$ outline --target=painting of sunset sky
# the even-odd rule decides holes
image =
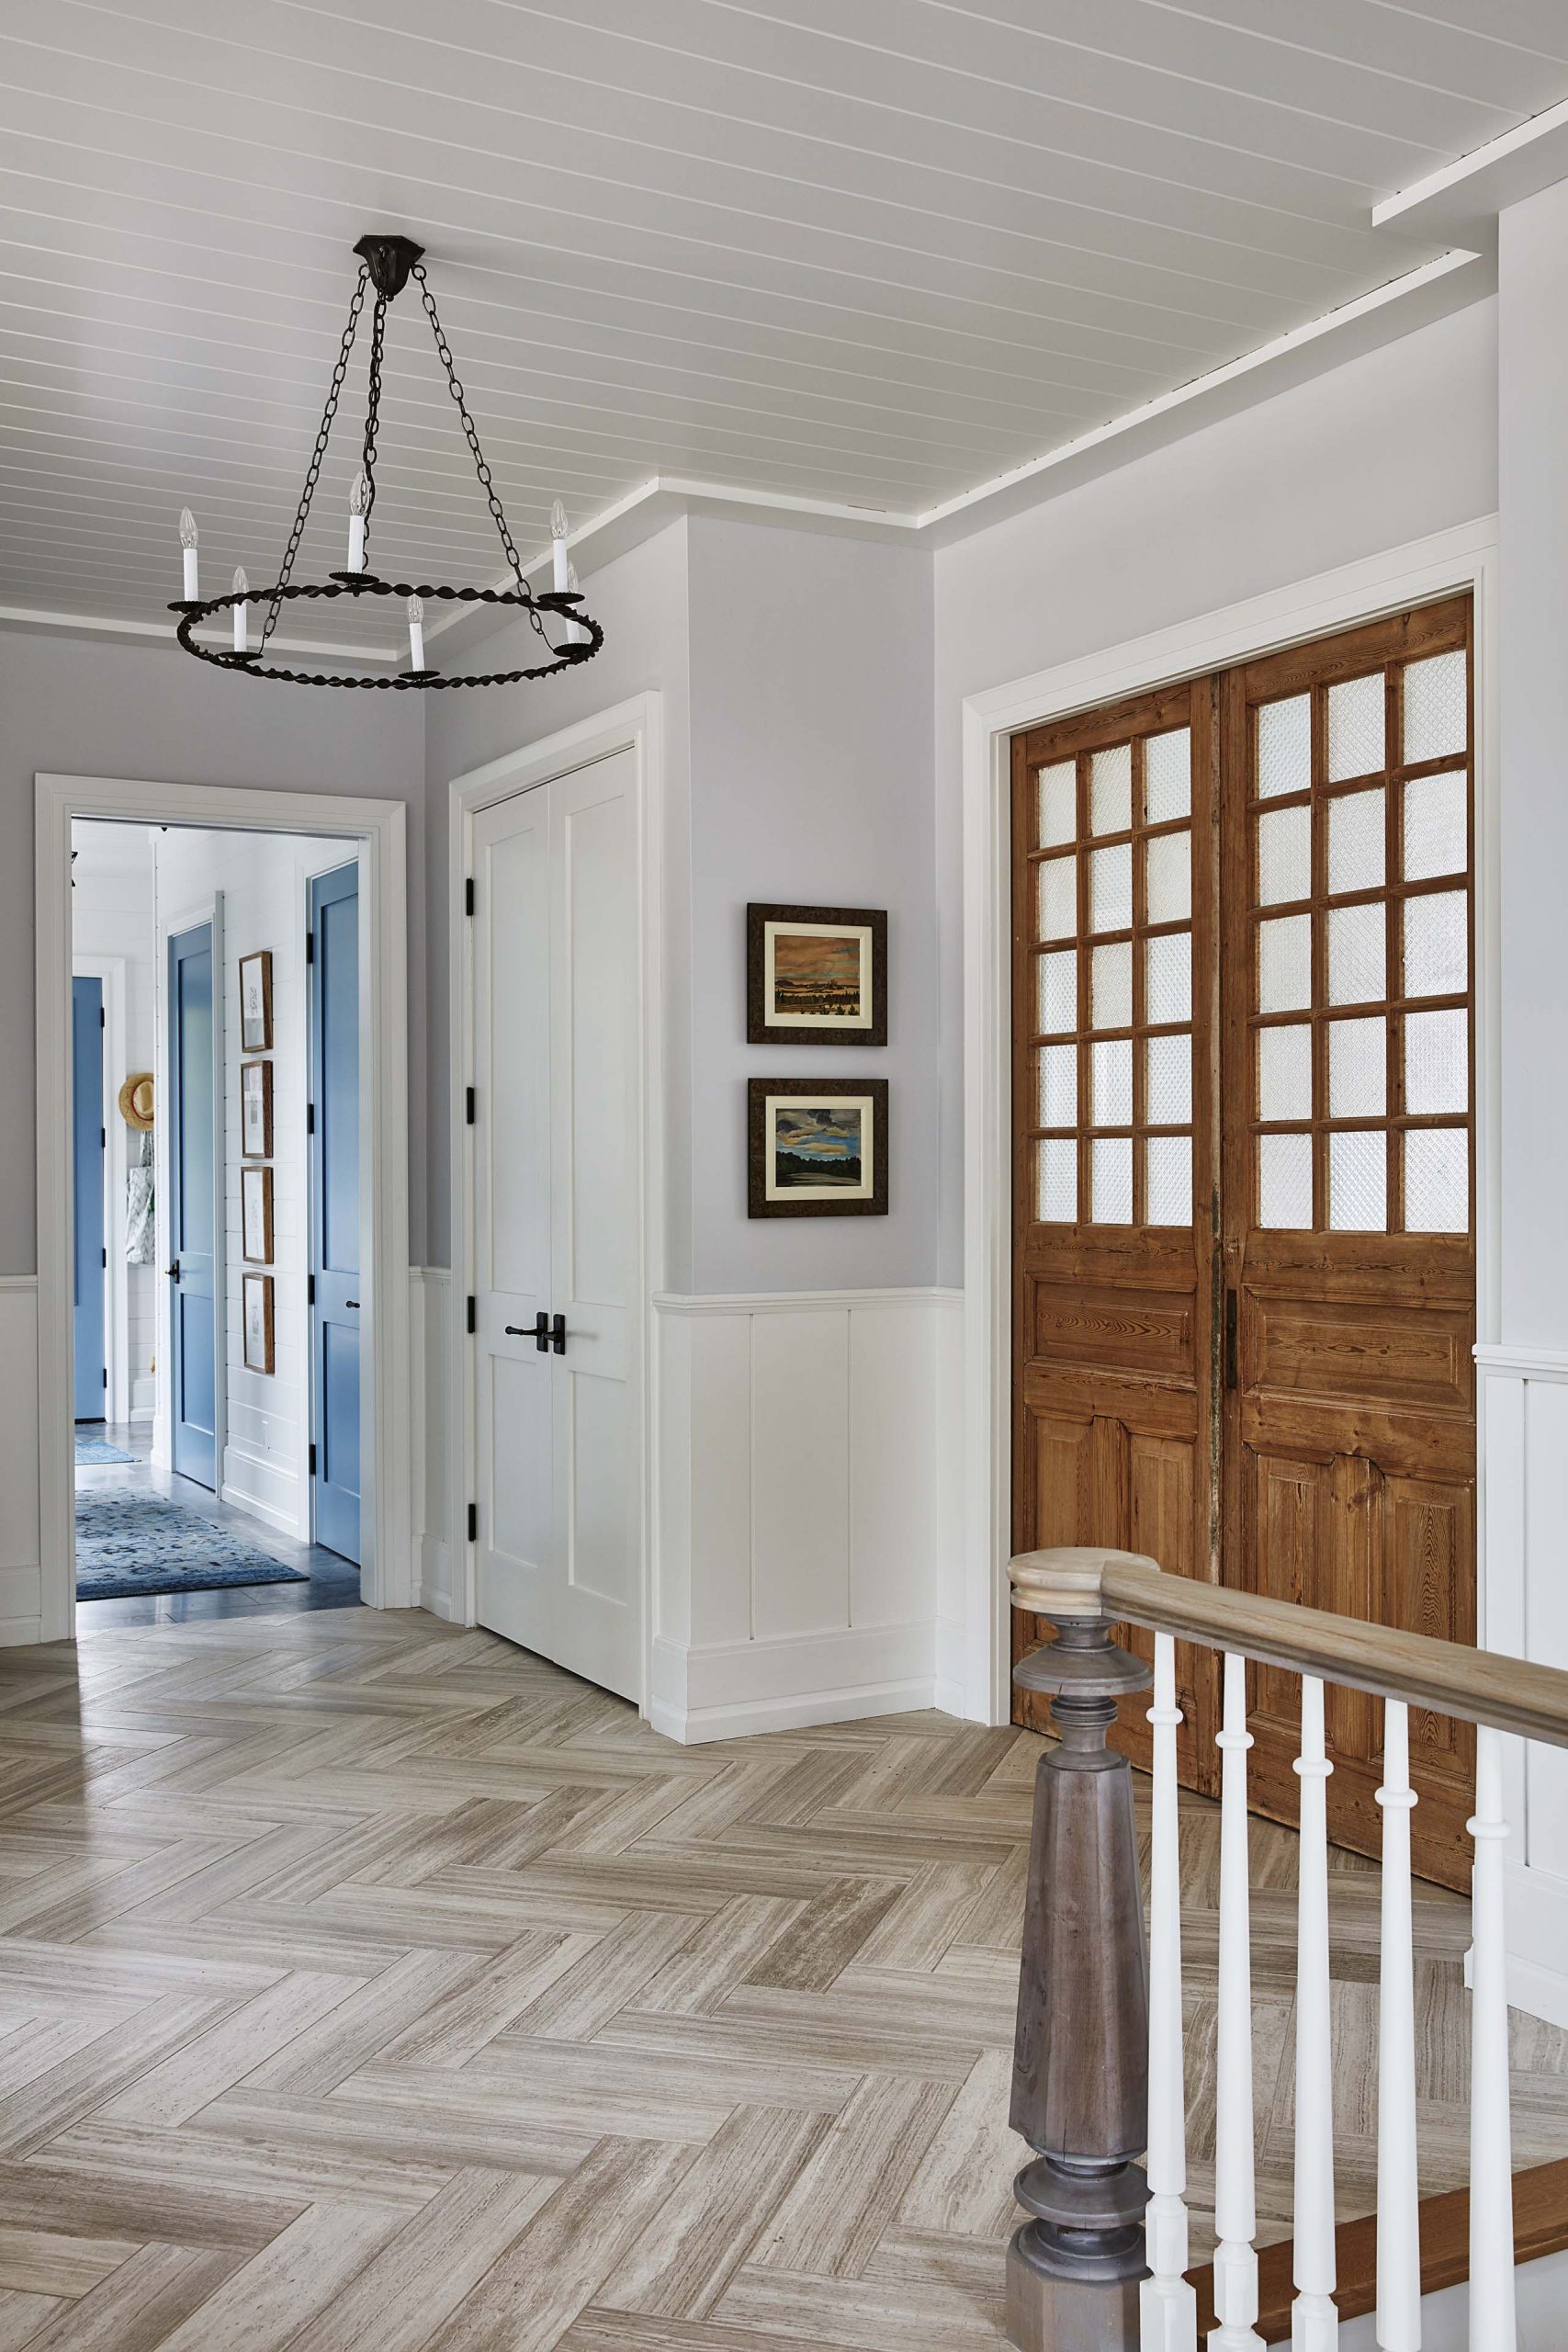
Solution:
[[[863,1105],[828,1102],[819,1106],[775,1105],[773,1113],[773,1191],[780,1192],[807,1188],[860,1188],[863,1182]]]

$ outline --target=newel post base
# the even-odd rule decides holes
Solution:
[[[1013,1678],[1021,1687],[1053,1693],[1052,1721],[1061,1744],[1043,1756],[1037,1771],[1010,2122],[1037,2154],[1014,2184],[1028,2218],[1013,2236],[1007,2257],[1007,2337],[1017,2352],[1137,2352],[1140,2283],[1147,2275],[1143,2213],[1150,2193],[1139,2157],[1147,2139],[1148,1985],[1130,1766],[1105,1745],[1121,1697],[1149,1687],[1150,1669],[1112,1643],[1103,1616],[1052,1611],[1060,1637],[1021,1660]]]

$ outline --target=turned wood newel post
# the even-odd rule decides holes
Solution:
[[[1059,1639],[1030,1653],[1013,1670],[1018,1685],[1053,1694],[1052,1721],[1061,1744],[1043,1755],[1037,1770],[1010,2121],[1037,2154],[1017,2177],[1014,2193],[1029,2216],[1010,2243],[1007,2268],[1008,2336],[1019,2352],[1134,2352],[1139,2339],[1139,2283],[1146,2275],[1143,2213],[1150,2192],[1138,2158],[1147,2140],[1148,1984],[1130,1766],[1105,1744],[1122,1697],[1149,1687],[1150,1669],[1112,1643],[1100,1603],[1100,1551],[1065,1549],[1030,1555],[1013,1564],[1015,1604],[1052,1618]]]

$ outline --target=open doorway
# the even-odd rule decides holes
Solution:
[[[72,1600],[99,1622],[144,1622],[358,1603],[366,1553],[375,1557],[374,1447],[362,1443],[362,1421],[374,1418],[373,1374],[361,1351],[371,1272],[365,1252],[375,1154],[362,1150],[362,1069],[371,1069],[360,937],[361,842],[352,836],[77,817],[70,820],[69,1083]]]

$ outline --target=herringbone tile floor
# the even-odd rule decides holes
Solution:
[[[919,1714],[682,1750],[654,1736],[627,1707],[485,1634],[363,1611],[95,1632],[79,1645],[0,1657],[0,2352],[819,2352],[822,2346],[944,2352],[995,2344],[1016,2144],[1003,2120],[1034,1738]],[[1257,1829],[1258,2111],[1263,2234],[1280,2236],[1289,2211],[1292,1839]],[[1377,1880],[1365,1863],[1336,1858],[1343,2211],[1370,2208]],[[1432,2188],[1464,2177],[1463,1904],[1434,1892],[1420,1900],[1424,2148]],[[1206,2195],[1217,1835],[1213,1807],[1186,1807],[1195,2202]],[[1568,2152],[1564,2038],[1516,2019],[1517,2161]]]

